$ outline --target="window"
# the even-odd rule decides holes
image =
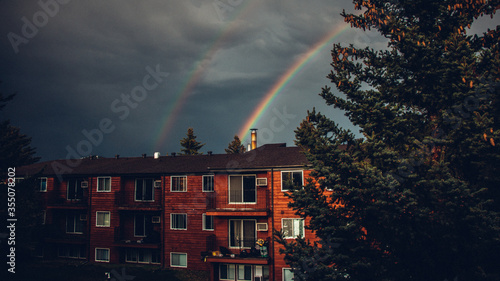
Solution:
[[[185,176],[172,176],[171,179],[171,191],[174,192],[186,192],[187,190],[187,177]]]
[[[96,212],[96,226],[101,227],[109,227],[110,225],[110,212],[108,211],[104,212]]]
[[[69,179],[67,182],[67,200],[81,200],[83,197],[83,191],[81,187],[81,184],[82,180],[73,179]]]
[[[255,176],[229,176],[229,203],[256,203],[256,180]]]
[[[171,229],[182,230],[186,230],[187,228],[187,214],[171,214]]]
[[[294,279],[294,274],[291,269],[292,268],[283,268],[283,275],[282,273],[283,277],[283,281],[293,281]]]
[[[106,248],[96,248],[95,251],[95,261],[102,262],[109,262],[109,260],[110,250]]]
[[[214,230],[214,225],[213,216],[207,216],[206,214],[202,214],[203,231],[204,230],[210,230],[210,231]]]
[[[44,225],[46,224],[46,210],[43,210],[42,213],[41,220],[41,224]]]
[[[252,266],[250,265],[238,265],[237,268],[237,274],[238,272],[237,280],[247,281],[247,280],[251,281],[252,279]]]
[[[153,216],[148,215],[136,214],[134,217],[134,236],[139,237],[144,237],[149,235],[153,232],[152,217]]]
[[[203,179],[203,189],[202,187],[203,192],[213,192],[214,190],[214,176],[212,175],[207,175],[202,177]]]
[[[136,179],[135,200],[136,201],[154,201],[154,192],[153,179]]]
[[[245,248],[249,248],[255,246],[256,228],[256,220],[229,220],[229,246],[232,247]]]
[[[44,178],[39,178],[39,191],[42,192],[46,192],[47,190],[47,178],[43,177]]]
[[[109,177],[98,177],[97,180],[97,191],[100,192],[110,192],[111,190],[111,178]]]
[[[140,263],[157,264],[161,263],[161,257],[160,252],[159,250],[147,249],[138,249],[128,248],[130,249],[126,249],[126,262],[133,263]]]
[[[303,172],[301,171],[286,171],[288,172],[283,171],[282,173],[282,177],[281,181],[282,185],[282,191],[287,191],[291,189],[293,187],[299,187],[303,186]]]
[[[187,254],[185,253],[171,253],[170,256],[170,263],[171,267],[187,267]]]
[[[296,238],[297,236],[303,238],[304,236],[304,220],[302,219],[282,219],[282,230],[284,234],[285,238]]]
[[[72,214],[67,214],[66,219],[66,233],[78,234],[82,234],[83,233],[84,225],[84,221],[80,221],[80,214],[76,213],[70,213]]]
[[[86,245],[60,245],[58,248],[58,257],[66,258],[81,259],[85,259],[86,257]]]
[[[235,265],[233,264],[221,264],[220,267],[220,280],[234,280],[235,278]]]

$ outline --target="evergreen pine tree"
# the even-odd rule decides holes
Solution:
[[[237,135],[236,136],[235,134],[234,139],[231,143],[230,142],[227,149],[225,149],[225,152],[228,154],[238,154],[246,152],[244,147],[241,143],[241,141]]]
[[[196,141],[196,137],[197,138],[194,134],[193,128],[188,128],[187,134],[186,138],[181,139],[180,143],[183,148],[182,147],[181,152],[185,155],[196,155],[201,154],[199,151],[205,144]]]
[[[317,242],[300,239],[286,241],[277,233],[276,238],[284,247],[285,260],[294,270],[295,280],[426,280],[500,280],[499,268],[500,154],[499,147],[500,125],[499,86],[500,76],[499,27],[474,36],[466,34],[476,18],[483,16],[492,16],[500,6],[500,1],[446,0],[354,0],[355,9],[364,11],[359,14],[341,14],[351,26],[363,29],[374,29],[388,40],[388,48],[382,51],[335,44],[332,51],[332,72],[327,76],[342,95],[325,86],[320,94],[327,104],[344,111],[353,124],[359,127],[364,138],[356,139],[355,135],[313,109],[296,131],[297,144],[303,148],[314,169],[314,180],[290,193],[291,206],[310,223],[308,227],[318,236]]]

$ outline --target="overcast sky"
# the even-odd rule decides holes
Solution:
[[[2,0],[0,4],[1,33],[0,48],[0,91],[5,94],[17,92],[15,100],[9,103],[0,119],[8,119],[32,139],[32,143],[43,160],[66,158],[71,150],[76,156],[97,155],[112,157],[116,154],[124,156],[138,156],[159,151],[162,155],[180,151],[180,139],[185,137],[188,127],[193,127],[198,141],[206,143],[201,152],[224,153],[224,149],[240,130],[268,91],[289,68],[330,32],[345,23],[339,14],[342,10],[353,11],[351,0],[312,0],[182,0],[134,1],[130,0],[84,1],[54,0],[26,1]],[[346,127],[352,128],[342,113],[326,106],[318,94],[323,86],[331,84],[325,77],[329,70],[331,44],[336,42],[381,48],[386,44],[379,37],[352,29],[345,31],[325,45],[278,94],[255,127],[268,134],[259,135],[259,144],[283,142],[293,146],[294,131],[309,110],[315,107]]]

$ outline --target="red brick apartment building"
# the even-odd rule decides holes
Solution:
[[[73,163],[72,171],[59,175],[53,169],[54,164],[67,165],[66,160],[39,163],[19,168],[18,175],[31,176],[43,169],[39,182],[45,210],[44,222],[47,234],[37,254],[46,259],[77,259],[98,263],[131,263],[156,265],[166,268],[205,270],[210,272],[211,280],[292,280],[293,275],[279,252],[280,247],[272,238],[272,229],[281,230],[291,239],[298,236],[314,239],[314,235],[304,228],[304,222],[287,206],[288,198],[284,195],[290,183],[302,185],[309,176],[308,162],[298,147],[288,147],[284,144],[268,144],[242,154],[212,154],[189,156],[172,155],[168,156],[97,158],[82,159],[79,163]]]

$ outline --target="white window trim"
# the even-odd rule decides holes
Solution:
[[[233,175],[229,175],[228,178],[228,194],[227,192],[228,198],[228,204],[232,204],[247,205],[253,204],[256,205],[257,203],[257,186],[255,186],[255,202],[231,202],[230,189],[230,177],[233,176],[241,176],[242,178],[242,188],[243,186],[243,177],[246,176],[254,176],[256,180],[257,179],[257,175],[255,174],[237,174]],[[242,195],[243,197],[243,193],[242,191]],[[243,198],[242,199],[243,201]]]
[[[292,268],[282,268],[282,280],[285,281],[284,277],[285,279],[285,272],[284,274],[285,270],[289,270],[292,271]],[[293,272],[292,273],[293,275]]]
[[[110,249],[108,248],[97,248],[96,246],[95,251],[95,259],[93,259],[97,262],[104,262],[109,263],[110,255]],[[100,250],[107,250],[108,252],[108,260],[98,260],[97,257],[97,251]]]
[[[137,178],[135,181],[134,197],[134,201],[137,202],[154,202],[155,200],[155,194],[154,189],[155,191],[154,184],[155,180],[151,178]],[[137,181],[139,180],[143,181],[143,185],[145,180],[149,180],[147,179],[152,180],[152,187],[151,185],[152,191],[152,200],[137,200]],[[143,187],[144,189],[144,184]]]
[[[40,181],[39,192],[47,192],[47,177],[40,177],[39,179]],[[41,189],[42,185],[41,186],[42,180],[45,180],[45,189],[43,190]]]
[[[170,177],[170,191],[173,192],[187,192],[188,188],[188,184],[187,177],[186,175],[182,175],[176,176],[175,175]],[[172,190],[173,184],[172,186],[173,180],[174,177],[177,178],[184,178],[185,180],[186,185],[185,186],[185,190],[181,191],[176,191]]]
[[[97,177],[97,192],[111,192],[111,186],[112,182],[111,177]],[[102,179],[109,179],[110,184],[109,186],[109,190],[99,190],[99,180]]]
[[[215,179],[214,175],[203,175],[202,178],[202,192],[206,192],[210,193],[211,192],[215,192]],[[204,179],[205,177],[209,177],[213,178],[213,187],[212,185],[213,190],[212,191],[208,191],[204,190]]]
[[[170,216],[170,229],[173,230],[187,230],[188,228],[188,218],[187,213],[171,213]],[[185,215],[186,219],[186,228],[173,228],[173,221],[172,219],[173,215]]]
[[[283,225],[284,227],[283,221],[286,220],[302,220],[303,222],[302,227],[303,227],[302,231],[303,235],[304,236],[300,238],[304,238],[305,236],[305,220],[302,218],[282,218],[281,221],[281,230],[283,230]],[[294,236],[292,237],[286,236],[285,239],[294,239],[298,236]]]
[[[187,268],[188,266],[188,255],[187,253],[179,252],[171,252],[170,255],[170,267],[172,267]],[[178,254],[185,255],[186,257],[186,266],[177,265],[173,265],[172,262],[172,254]]]
[[[206,215],[207,217],[206,213],[203,213],[202,216],[202,230],[205,231],[214,231],[215,225],[214,227],[214,222],[213,218],[215,217],[211,216],[209,217],[212,217],[212,227],[214,228],[210,229],[207,229],[205,228],[206,224]]]
[[[111,225],[111,212],[109,211],[96,211],[96,227],[110,227]],[[98,213],[108,213],[109,215],[109,225],[98,225]]]
[[[231,245],[231,221],[254,221],[255,225],[255,234],[254,236],[256,240],[257,238],[257,231],[256,226],[257,220],[253,219],[229,219],[228,222],[228,248],[231,249],[251,249],[251,247],[232,246]],[[242,226],[243,228],[243,223]]]
[[[283,189],[283,173],[297,172],[301,172],[302,174],[302,186],[304,186],[304,171],[302,170],[283,170],[285,171],[281,171],[281,179],[280,177],[281,185],[281,190],[282,192],[286,192],[290,191],[288,189],[286,190]]]

